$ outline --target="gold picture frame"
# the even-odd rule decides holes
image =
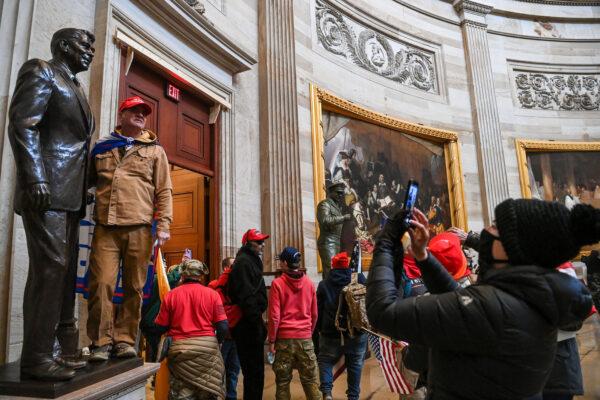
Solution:
[[[521,192],[523,198],[532,198],[532,191],[529,173],[529,167],[527,157],[529,153],[586,152],[600,152],[600,142],[566,141],[542,140],[515,139],[515,146],[517,153],[517,158],[520,182]],[[575,259],[579,259],[583,256],[589,255],[591,249],[584,249],[580,253]]]
[[[452,225],[468,231],[467,216],[465,206],[463,178],[459,143],[457,134],[451,131],[429,127],[409,122],[367,109],[333,94],[311,83],[310,87],[313,166],[314,200],[315,208],[326,197],[325,180],[325,161],[322,116],[324,110],[334,112],[352,118],[380,126],[422,139],[443,145],[451,218]],[[317,256],[318,272],[322,271],[320,258]],[[317,238],[319,234],[318,221],[315,220]],[[369,262],[365,267],[368,269]]]

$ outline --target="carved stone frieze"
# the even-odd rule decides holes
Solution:
[[[517,93],[517,97],[521,107],[527,109],[559,110],[574,111],[591,111],[600,109],[600,74],[589,75],[575,74],[563,74],[519,71],[515,76],[515,85]]]
[[[387,37],[360,24],[331,7],[321,0],[316,1],[316,31],[319,44],[326,50],[343,58],[357,66],[406,86],[412,87],[426,92],[439,94],[439,85],[435,65],[435,53],[426,51],[415,47],[408,43]]]

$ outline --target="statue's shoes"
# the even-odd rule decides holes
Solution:
[[[84,360],[79,357],[71,356],[60,356],[56,358],[55,357],[55,361],[62,366],[76,370],[81,369],[86,367],[87,363],[88,362]]]
[[[52,361],[31,367],[21,367],[21,378],[26,378],[47,381],[64,381],[72,379],[75,375],[74,369],[65,367],[53,361]]]

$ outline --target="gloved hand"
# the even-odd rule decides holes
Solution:
[[[378,242],[381,240],[388,240],[395,244],[401,246],[400,240],[407,230],[408,226],[405,221],[409,211],[404,210],[400,210],[393,215],[390,219],[388,219],[384,227],[378,236]]]

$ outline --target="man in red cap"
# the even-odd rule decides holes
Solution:
[[[157,135],[145,128],[147,115],[153,110],[141,97],[135,96],[123,101],[119,108],[119,124],[108,138],[98,141],[92,150],[89,177],[90,186],[96,186],[96,200],[94,212],[95,228],[90,258],[88,314],[87,333],[92,341],[92,354],[89,361],[103,361],[108,359],[111,349],[118,358],[134,357],[136,353],[134,346],[141,315],[142,293],[153,243],[152,224],[156,220],[156,239],[160,246],[169,239],[169,227],[172,220],[172,188],[168,161],[164,150],[157,142]],[[123,283],[124,295],[122,309],[114,322],[112,300],[120,263],[123,267]]]
[[[264,383],[264,344],[267,332],[262,316],[267,308],[267,295],[264,280],[262,275],[263,269],[262,255],[264,247],[264,242],[269,236],[255,229],[250,229],[243,235],[242,245],[237,254],[229,276],[227,287],[227,293],[233,304],[237,304],[242,309],[242,316],[237,325],[230,331],[235,341],[242,370],[244,383],[244,400],[258,400],[262,399]]]

